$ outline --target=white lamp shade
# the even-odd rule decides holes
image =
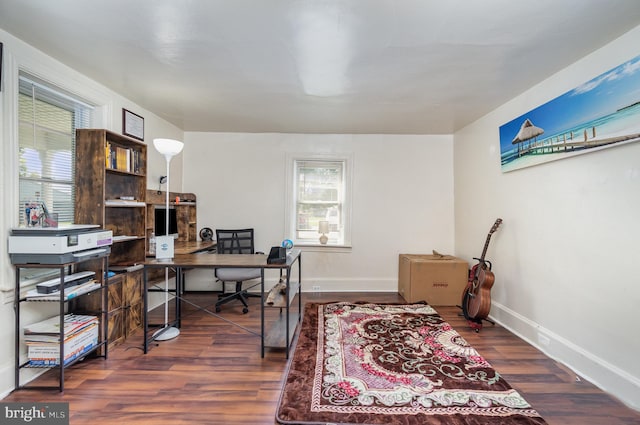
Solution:
[[[180,153],[184,147],[184,143],[180,141],[172,139],[160,138],[156,138],[153,142],[155,149],[160,153],[164,155],[168,159]]]
[[[318,233],[324,234],[329,233],[329,222],[327,221],[319,221],[319,224]]]

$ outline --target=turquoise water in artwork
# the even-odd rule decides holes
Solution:
[[[588,141],[593,141],[636,134],[640,133],[640,55],[563,94],[499,127],[500,138],[501,162],[504,170],[520,168],[575,154],[577,152],[559,153],[526,153],[518,157],[518,144],[512,143],[519,133],[524,122],[528,119],[533,126],[540,128],[545,132],[535,138],[519,143],[521,149],[532,143],[550,145],[566,141],[580,142],[585,141],[585,133]],[[583,152],[596,147],[579,147]]]
[[[640,133],[640,103],[633,106],[625,108],[605,116],[588,121],[550,135],[543,134],[536,139],[539,141],[551,141],[566,138],[568,141],[572,133],[575,140],[584,140],[584,132],[586,131],[589,139],[602,139],[612,137]],[[512,149],[501,153],[501,163],[506,164],[517,157],[517,146],[514,144]],[[595,138],[593,136],[593,131],[594,127],[596,134]]]

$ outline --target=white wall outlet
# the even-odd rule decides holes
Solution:
[[[320,285],[313,285],[312,288],[312,292],[320,292]]]
[[[539,333],[538,334],[538,343],[543,346],[549,346],[549,345],[551,341],[549,337],[543,334]]]

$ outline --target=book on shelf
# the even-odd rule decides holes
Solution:
[[[129,149],[121,147],[116,147],[116,169],[123,171],[129,171],[129,162],[128,158],[129,154]]]
[[[131,163],[131,171],[136,174],[140,174],[142,166],[141,159],[141,152],[137,150],[132,150]]]
[[[34,354],[34,358],[29,358],[28,365],[34,367],[47,367],[58,366],[60,363],[59,358],[59,354],[57,354],[57,357],[39,357],[39,354]],[[64,364],[65,366],[77,359],[82,357],[88,353],[97,346],[97,341],[96,343],[87,345],[73,351],[67,355],[65,354]]]
[[[105,164],[106,168],[122,171],[131,172],[137,174],[141,172],[143,164],[142,163],[142,155],[140,151],[135,149],[112,145],[110,142],[106,142],[105,147]]]
[[[93,324],[65,339],[63,344],[64,354],[64,363],[65,365],[87,353],[98,345],[99,333],[99,327],[97,323]],[[52,366],[60,364],[60,345],[59,340],[46,342],[42,341],[37,341],[27,342],[29,364],[33,366]]]
[[[57,366],[60,364],[59,357],[58,353],[56,358],[56,356],[43,357],[39,354],[34,354],[34,358],[29,358],[28,365],[34,367],[48,367]],[[77,359],[82,357],[86,354],[90,352],[93,348],[97,346],[97,341],[96,343],[87,345],[75,350],[68,354],[65,354],[64,364],[65,366]]]
[[[112,155],[111,144],[110,142],[106,142],[105,149],[105,167],[108,168],[112,168]]]
[[[24,334],[24,340],[26,345],[39,346],[59,345],[60,339],[60,333],[56,334]],[[78,337],[86,338],[87,333],[93,333],[98,327],[98,322],[91,322],[90,324],[66,336],[64,340],[66,345],[68,342],[71,346],[82,340]]]
[[[63,325],[65,337],[69,336],[75,332],[77,332],[99,321],[98,317],[90,315],[81,315],[70,313],[64,315]],[[55,334],[59,335],[60,331],[60,320],[59,316],[54,316],[44,320],[24,327],[24,332],[25,336],[29,334]]]
[[[107,168],[116,169],[116,150],[114,146],[111,143],[107,142],[107,147],[109,151],[107,156],[108,156],[107,160],[108,158]]]
[[[30,345],[34,345],[46,343],[50,344],[51,343],[59,343],[59,335],[43,334],[29,334],[25,336],[25,344]]]

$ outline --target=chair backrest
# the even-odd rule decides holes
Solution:
[[[249,229],[242,229],[228,230],[216,229],[216,252],[222,254],[254,254],[254,228]]]

